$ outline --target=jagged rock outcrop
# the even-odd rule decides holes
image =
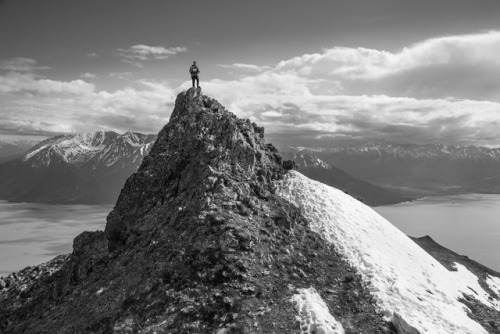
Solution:
[[[113,211],[109,214],[105,232],[86,232],[75,239],[73,252],[57,272],[41,281],[36,281],[22,297],[12,291],[1,294],[0,318],[2,331],[12,333],[42,333],[47,332],[70,333],[301,333],[291,298],[298,288],[308,288],[313,285],[337,319],[342,319],[348,333],[375,333],[393,331],[377,312],[370,295],[355,272],[322,237],[307,228],[307,222],[296,207],[275,194],[273,182],[281,179],[285,173],[281,158],[274,147],[264,142],[264,129],[227,111],[215,100],[201,94],[201,90],[191,89],[178,95],[170,122],[161,130],[155,144],[137,172],[127,180]]]

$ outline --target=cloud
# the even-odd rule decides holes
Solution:
[[[98,58],[99,56],[97,53],[93,52],[90,53],[89,54],[88,52],[87,57],[92,58]]]
[[[15,72],[11,72],[0,77],[0,94],[24,94],[36,96],[43,95],[69,94],[70,95],[84,95],[88,94],[94,90],[94,86],[80,79],[67,82],[47,79],[41,79],[30,73]]]
[[[183,52],[187,52],[187,48],[183,47],[169,47],[169,48],[161,46],[150,46],[139,44],[141,45],[134,45],[127,49],[118,49],[119,54],[123,57],[123,61],[127,63],[131,64],[135,66],[142,67],[141,61],[154,60],[162,60],[166,59],[170,56]]]
[[[132,78],[133,75],[132,72],[112,72],[108,74],[108,77],[113,78],[119,79],[121,80],[130,82]]]
[[[226,69],[230,69],[246,71],[253,72],[261,72],[266,70],[270,70],[272,68],[269,66],[262,66],[250,64],[235,63],[230,65],[220,64],[218,66]]]
[[[336,137],[370,140],[390,140],[395,142],[432,143],[439,142],[448,144],[477,145],[500,144],[500,134],[497,130],[500,124],[499,101],[456,97],[442,93],[451,91],[448,85],[459,77],[466,76],[477,89],[484,88],[484,82],[479,80],[484,73],[476,68],[452,64],[440,67],[441,71],[448,71],[450,76],[441,78],[435,85],[443,85],[427,98],[419,94],[412,95],[398,94],[397,88],[405,92],[417,89],[411,85],[421,84],[423,89],[425,75],[431,75],[435,67],[412,65],[397,73],[372,75],[381,71],[366,72],[363,78],[343,77],[336,75],[322,61],[330,55],[326,50],[323,55],[307,55],[281,62],[274,68],[265,72],[231,81],[213,80],[203,84],[204,89],[214,95],[232,111],[243,117],[247,117],[265,126],[272,139],[286,145],[291,143],[302,144],[306,141],[313,145],[323,144]],[[403,72],[419,77],[421,81],[410,81],[408,77],[406,87],[396,87],[386,90],[388,94],[375,93],[365,82],[388,86],[387,77],[398,78],[398,83],[403,86]],[[489,40],[491,33],[486,33],[485,39],[480,36],[455,38],[433,41],[429,45],[460,41]],[[481,56],[483,60],[492,58],[486,66],[495,66],[496,59],[486,56]],[[424,52],[412,51],[418,56]]]
[[[377,80],[400,73],[430,66],[469,65],[487,64],[496,66],[500,66],[500,59],[496,56],[500,50],[500,31],[490,31],[485,33],[432,38],[404,48],[394,53],[382,50],[359,48],[336,47],[326,50],[322,53],[308,54],[280,62],[277,66],[276,70],[294,70],[306,75],[337,76],[347,79]]]
[[[0,70],[8,71],[23,72],[31,72],[37,70],[42,70],[49,69],[49,67],[42,66],[38,66],[36,61],[34,59],[18,57],[16,58],[12,58],[4,60],[0,60]]]
[[[323,146],[338,138],[362,140],[387,140],[402,143],[436,143],[468,145],[500,145],[500,99],[497,75],[500,71],[500,60],[496,58],[500,32],[485,32],[478,34],[432,38],[394,52],[370,49],[334,47],[315,54],[308,54],[282,61],[269,68],[246,64],[223,65],[224,68],[248,71],[245,76],[230,80],[213,79],[202,83],[204,93],[216,98],[232,112],[266,127],[267,139],[282,145]],[[191,86],[186,80],[179,88],[166,81],[134,80],[132,73],[128,76],[127,87],[113,91],[98,90],[96,86],[83,80],[60,81],[37,77],[31,73],[19,71],[0,75],[0,92],[9,102],[3,105],[1,125],[35,131],[86,131],[104,129],[156,132],[166,122],[173,107],[176,93]],[[154,59],[155,55],[146,48],[139,48],[147,59]]]
[[[483,33],[432,38],[406,47],[396,52],[363,48],[336,47],[325,50],[321,53],[307,54],[280,62],[273,70],[277,72],[291,72],[304,77],[321,78],[336,84],[342,88],[344,94],[381,94],[425,98],[458,97],[466,99],[479,99],[500,101],[500,87],[497,76],[500,71],[500,58],[496,56],[500,53],[500,31],[488,31]]]
[[[82,78],[90,79],[93,79],[97,77],[97,75],[92,73],[87,72],[81,75]]]
[[[13,134],[55,135],[60,133],[93,131],[100,130],[112,130],[120,132],[130,131],[136,131],[148,133],[157,132],[167,121],[175,100],[175,92],[168,82],[158,82],[146,80],[136,80],[133,85],[112,91],[98,90],[95,85],[80,79],[68,81],[54,80],[36,76],[32,73],[20,72],[10,72],[4,75],[0,75],[0,94],[2,101],[0,108],[0,133]]]

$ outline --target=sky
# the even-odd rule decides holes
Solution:
[[[248,118],[266,128],[266,138],[280,146],[326,146],[345,141],[371,140],[401,143],[500,146],[500,0],[378,0],[309,0],[228,1],[100,0],[73,1],[63,0],[0,0],[0,137],[41,138],[66,133],[99,131],[156,133],[168,122],[177,94],[191,86],[188,68],[195,59],[199,63],[202,92],[216,99],[239,117]]]

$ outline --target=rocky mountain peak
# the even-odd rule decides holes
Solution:
[[[160,132],[157,140],[137,172],[127,181],[114,210],[109,216],[106,228],[112,247],[126,242],[131,236],[143,233],[139,231],[151,229],[158,223],[148,218],[146,223],[143,218],[147,213],[161,211],[164,206],[170,207],[176,202],[176,210],[184,210],[192,205],[192,209],[210,208],[217,196],[226,205],[234,205],[252,190],[263,193],[269,192],[269,182],[278,179],[282,176],[281,158],[272,144],[266,144],[264,140],[264,129],[249,121],[240,119],[223,107],[218,101],[202,94],[201,89],[192,88],[187,91],[179,94],[170,121]]]

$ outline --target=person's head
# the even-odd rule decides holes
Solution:
[[[196,65],[196,61],[193,61],[193,65]]]

